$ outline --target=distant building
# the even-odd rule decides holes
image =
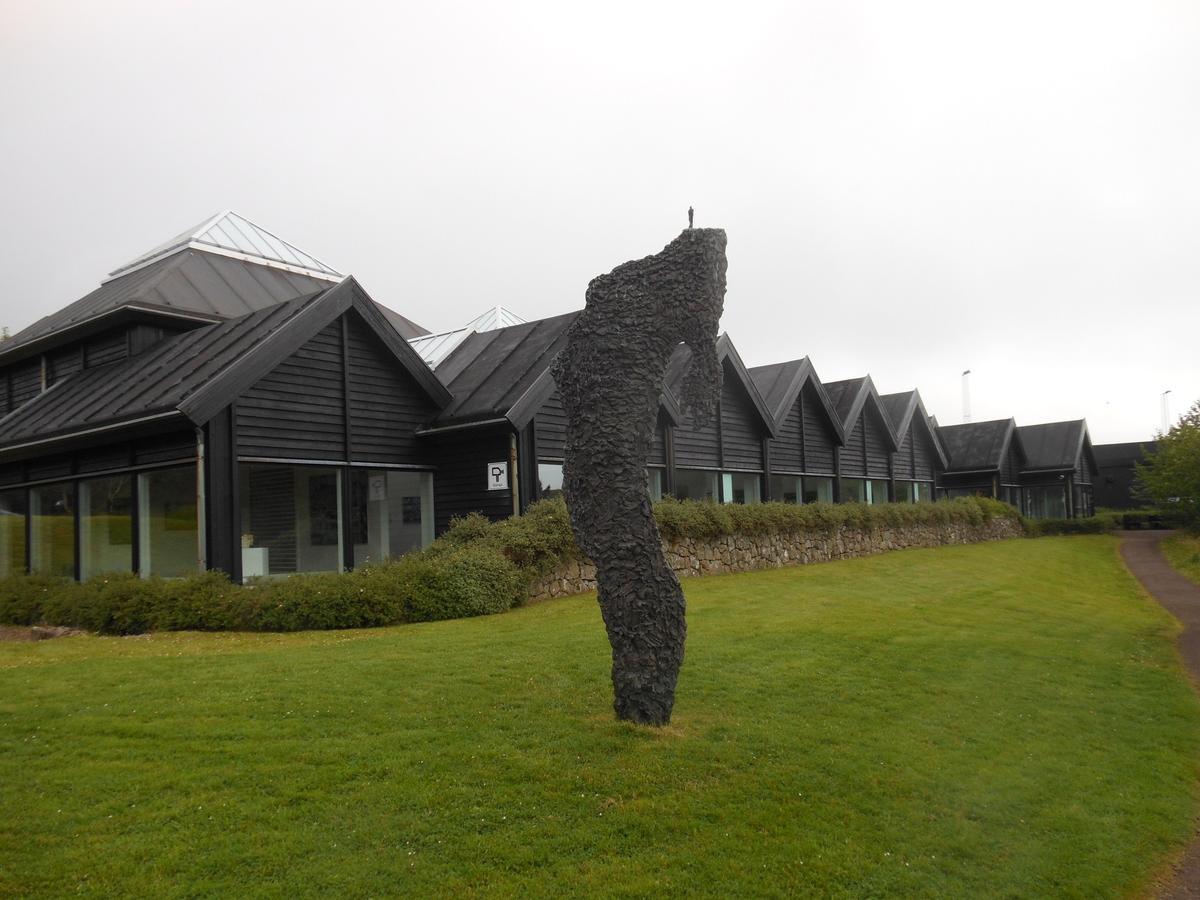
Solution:
[[[1144,464],[1147,456],[1154,453],[1157,448],[1156,441],[1094,445],[1093,449],[1098,469],[1098,474],[1095,486],[1095,503],[1097,507],[1115,509],[1129,509],[1141,506],[1145,502],[1136,496],[1134,484],[1136,475],[1135,464]]]

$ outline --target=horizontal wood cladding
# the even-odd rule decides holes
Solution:
[[[649,465],[662,466],[667,465],[666,452],[665,430],[671,426],[665,414],[660,411],[652,437],[648,452],[647,461]]]
[[[122,360],[129,356],[128,328],[115,328],[91,338],[84,343],[84,365],[89,368],[104,365]]]
[[[746,469],[763,469],[762,442],[766,433],[755,407],[744,386],[731,367],[726,366],[722,383],[720,410],[721,420],[720,434],[723,446],[724,466],[729,468]]]
[[[556,389],[538,411],[535,420],[535,431],[537,446],[537,455],[539,459],[564,459],[567,419],[559,394]]]
[[[921,480],[933,480],[937,473],[937,455],[932,436],[928,428],[914,417],[914,422],[910,429],[911,442],[913,452],[912,461],[912,473],[915,478]]]
[[[356,461],[408,464],[426,463],[426,444],[416,437],[416,429],[433,417],[438,410],[424,390],[354,311],[346,315],[347,333],[349,404],[351,428],[351,458]]]
[[[899,479],[910,479],[914,477],[914,432],[915,424],[904,434],[900,446],[894,457],[894,476]]]
[[[77,471],[81,474],[96,472],[126,467],[132,464],[134,457],[134,445],[122,442],[115,444],[104,445],[86,449],[77,453]],[[194,453],[194,446],[190,446],[187,453]]]
[[[720,454],[719,437],[715,419],[709,422],[703,429],[697,430],[690,415],[685,415],[684,422],[675,429],[674,438],[675,460],[676,465],[684,467],[699,467],[718,468],[720,464]]]
[[[428,437],[430,458],[437,468],[434,478],[435,529],[437,534],[444,532],[452,518],[477,512],[492,520],[500,520],[512,514],[512,494],[510,490],[487,491],[487,463],[509,460],[510,432],[502,429],[471,429],[464,434],[448,435],[436,440]]]
[[[59,455],[35,458],[29,461],[26,466],[26,476],[29,481],[37,481],[56,478],[69,478],[73,472],[73,458],[69,455]]]
[[[197,453],[196,435],[192,429],[140,439],[134,446],[134,464],[145,465],[177,461],[182,463],[195,461]]]
[[[1088,460],[1088,454],[1081,451],[1079,463],[1075,472],[1075,480],[1077,484],[1092,484],[1094,480],[1092,469]]]
[[[37,396],[41,393],[42,375],[40,357],[11,366],[8,372],[9,386],[8,392],[11,399],[11,405],[9,411],[17,409]]]
[[[889,458],[892,451],[889,444],[885,426],[880,412],[868,401],[861,420],[864,424],[863,433],[865,442],[864,449],[867,473],[870,477],[881,478],[889,478]]]
[[[1005,484],[1015,485],[1020,483],[1020,460],[1016,445],[1016,440],[1011,440],[1001,467],[1001,482]]]
[[[835,474],[835,453],[837,446],[836,432],[826,415],[815,385],[809,380],[801,392],[804,444],[803,471],[813,474]]]
[[[864,417],[860,416],[858,420],[847,433],[845,445],[841,448],[840,459],[841,475],[849,477],[865,477],[867,473],[866,466],[866,453],[864,433]]]
[[[345,399],[340,321],[334,321],[250,388],[237,398],[238,455],[321,460],[346,460],[345,421]]]
[[[796,401],[779,426],[777,438],[769,442],[769,452],[772,472],[804,472],[804,427],[802,403],[802,395],[798,395]]]
[[[83,367],[83,361],[81,349],[77,347],[62,348],[47,355],[46,362],[46,377],[48,386],[79,372]]]

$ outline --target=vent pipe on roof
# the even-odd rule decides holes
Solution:
[[[969,377],[972,371],[968,369],[962,372],[962,396],[963,422],[968,424],[971,420],[970,403],[970,386]]]

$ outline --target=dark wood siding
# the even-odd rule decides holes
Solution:
[[[666,453],[665,430],[669,425],[669,421],[664,413],[660,411],[649,449],[647,461],[649,465],[665,466],[667,464]]]
[[[431,443],[430,455],[437,467],[434,479],[435,530],[438,535],[445,531],[451,518],[476,511],[494,521],[511,516],[513,505],[511,490],[487,491],[486,463],[509,460],[510,433],[502,429],[488,430],[479,429],[437,438],[427,438]]]
[[[135,463],[139,465],[161,463],[177,461],[182,462],[194,461],[197,451],[196,436],[194,430],[176,432],[140,440],[135,445]]]
[[[118,443],[89,448],[77,454],[78,461],[77,470],[82,474],[110,470],[129,466],[133,459],[134,446],[127,443]]]
[[[535,430],[537,446],[537,455],[539,459],[560,460],[564,458],[567,418],[557,389],[539,410],[535,419]]]
[[[762,441],[766,434],[761,420],[745,387],[732,368],[727,365],[723,376],[720,408],[724,463],[725,468],[763,470]]]
[[[675,429],[674,438],[675,460],[677,467],[695,467],[718,468],[720,463],[719,437],[715,417],[703,429],[697,430],[690,416],[685,416],[685,422]]]
[[[82,359],[80,347],[76,346],[54,351],[47,356],[47,386],[51,385],[82,370]]]
[[[866,477],[866,447],[864,433],[864,415],[860,414],[858,419],[847,433],[846,443],[841,449],[840,463],[842,476],[849,477]]]
[[[14,365],[9,372],[12,403],[12,409],[18,408],[41,393],[41,362],[38,358]]]
[[[804,459],[805,473],[814,474],[834,475],[835,470],[834,456],[837,445],[836,432],[827,417],[814,384],[810,381],[806,383],[801,393],[801,401],[803,405],[804,435]]]
[[[899,448],[894,457],[894,476],[899,479],[912,479],[914,475],[914,432],[915,425],[910,425],[909,429],[904,435]]]
[[[128,328],[117,328],[88,339],[84,346],[84,363],[86,367],[94,367],[118,361],[128,357]]]
[[[889,474],[889,457],[892,451],[880,413],[869,400],[864,409],[864,414],[861,420],[864,437],[864,451],[867,475],[877,478],[887,478]]]
[[[1078,466],[1075,473],[1075,479],[1077,484],[1092,484],[1094,479],[1091,467],[1088,461],[1086,452],[1081,452]]]
[[[1020,461],[1015,440],[1010,442],[1009,448],[1002,464],[1001,473],[1001,484],[1016,485],[1020,483]]]
[[[342,460],[346,458],[344,396],[340,322],[336,320],[237,399],[237,419],[238,453],[243,456],[322,460]]]
[[[913,423],[910,427],[910,431],[913,453],[913,477],[919,480],[928,481],[935,480],[935,464],[937,457],[931,434],[918,417],[914,415]]]
[[[67,454],[58,456],[40,457],[29,461],[26,467],[26,473],[29,481],[35,481],[56,478],[66,478],[71,476],[73,468],[73,458]]]
[[[777,437],[769,442],[769,453],[772,472],[802,472],[804,464],[803,442],[804,436],[802,406],[802,394],[798,394],[797,399],[779,426]]]
[[[352,455],[354,461],[406,464],[422,464],[426,462],[426,445],[416,437],[415,430],[433,417],[437,409],[424,390],[395,358],[355,312],[346,314]]]

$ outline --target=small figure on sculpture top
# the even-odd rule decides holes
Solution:
[[[688,214],[688,221],[689,223],[688,228],[691,229],[693,228],[694,220],[694,209],[689,205]]]

